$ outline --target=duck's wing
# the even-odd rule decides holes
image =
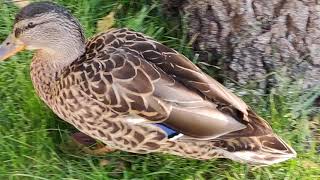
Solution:
[[[67,76],[73,76],[70,73],[75,74],[81,79],[76,86],[71,86],[73,92],[81,92],[105,108],[111,117],[119,117],[131,123],[163,123],[184,134],[193,137],[204,139],[216,137],[238,130],[245,128],[246,126],[236,120],[230,115],[221,112],[216,104],[206,99],[201,93],[191,90],[156,66],[139,55],[131,52],[126,49],[117,49],[108,47],[104,50],[97,53],[93,59],[89,58],[94,56],[88,53],[82,59],[72,64],[70,72]]]

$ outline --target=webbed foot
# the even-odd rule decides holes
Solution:
[[[115,149],[109,147],[104,144],[99,142],[87,135],[81,132],[77,132],[73,134],[72,135],[72,139],[75,144],[84,152],[91,155],[98,156],[104,155],[111,152],[115,151]]]

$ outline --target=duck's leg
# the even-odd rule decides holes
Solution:
[[[102,155],[115,151],[115,149],[109,147],[103,144],[98,142],[94,139],[87,135],[81,132],[77,132],[77,133],[72,134],[72,138],[75,143],[86,153],[92,155],[99,156],[97,155]]]

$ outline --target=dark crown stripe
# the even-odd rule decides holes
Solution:
[[[16,15],[15,19],[15,23],[16,23],[22,20],[32,18],[40,15],[41,14],[52,12],[62,15],[68,18],[69,19],[73,19],[69,12],[63,7],[60,6],[51,2],[36,2],[34,3],[30,3],[32,4],[28,5],[21,9],[21,11]]]

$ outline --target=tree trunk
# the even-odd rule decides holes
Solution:
[[[304,79],[304,87],[307,88],[320,84],[320,2],[317,0],[164,0],[169,13],[180,11],[184,15],[188,33],[189,39],[196,39],[193,44],[194,50],[199,53],[202,61],[206,61],[219,66],[225,75],[242,85],[254,82],[254,87],[264,91],[276,83],[275,77],[269,74],[276,71],[286,72],[284,73],[293,79]],[[227,80],[227,85],[232,85],[232,82]]]

